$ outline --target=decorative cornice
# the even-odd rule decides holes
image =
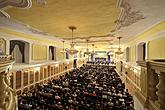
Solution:
[[[112,39],[108,40],[99,40],[93,41],[91,40],[87,43],[91,43],[102,42],[110,42],[114,40]],[[86,43],[85,39],[84,41],[75,41],[75,43]]]
[[[138,22],[140,20],[145,19],[144,15],[139,11],[137,11],[133,10],[129,2],[127,1],[129,0],[120,0],[120,3],[118,7],[121,8],[121,12],[119,16],[119,17],[115,22],[117,25],[116,29],[119,30],[120,28],[132,25],[134,23]]]
[[[34,34],[38,34],[46,36],[47,35],[49,35],[47,33],[33,28],[31,27],[27,27],[29,31],[30,31]]]
[[[78,37],[72,39],[84,39],[85,39],[85,40],[93,38],[98,38],[111,37],[115,37],[115,36],[111,34],[107,34],[105,35],[99,36],[95,36],[83,37]],[[73,38],[62,38],[65,40],[70,40]]]

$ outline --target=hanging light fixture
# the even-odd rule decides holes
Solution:
[[[120,43],[120,39],[123,37],[117,37],[118,40],[119,38],[119,47],[117,52],[114,53],[120,55],[124,53],[121,51]]]
[[[77,51],[74,47],[73,38],[73,34],[74,30],[78,29],[74,26],[69,26],[69,28],[72,32],[72,43],[70,44],[71,46],[71,48],[67,50],[67,53],[72,55],[78,53],[78,49]]]
[[[87,41],[87,48],[86,52],[83,53],[86,54],[88,55],[92,53],[90,51],[89,53],[88,44],[89,40],[85,40]]]
[[[65,53],[66,53],[64,46],[65,41],[63,39],[62,43],[63,41],[63,47],[62,51],[59,52],[64,54]]]
[[[96,55],[95,50],[94,51],[95,47],[94,46],[96,45],[92,44],[93,52],[92,50],[91,54]]]

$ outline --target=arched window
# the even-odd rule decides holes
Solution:
[[[138,44],[137,49],[137,61],[144,61],[146,56],[146,43],[144,42],[142,42]]]
[[[30,59],[29,58],[30,52],[29,54],[30,51],[29,50],[30,44],[27,42],[20,40],[11,40],[10,43],[10,55],[12,55],[15,59],[16,63],[29,63]]]

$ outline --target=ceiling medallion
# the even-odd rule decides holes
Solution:
[[[118,18],[115,22],[117,25],[117,30],[121,29],[120,28],[132,25],[134,23],[138,22],[140,20],[145,19],[144,15],[139,11],[133,11],[131,6],[129,2],[125,0],[122,0],[122,1],[119,7],[123,10],[122,11],[120,15],[119,20]]]
[[[69,28],[72,32],[72,41],[71,45],[70,43],[71,47],[70,49],[67,49],[67,53],[71,54],[72,55],[76,54],[77,52],[78,54],[78,49],[77,51],[74,47],[75,44],[73,42],[73,34],[74,30],[78,29],[74,26],[69,26]]]
[[[114,53],[120,55],[124,53],[124,52],[121,51],[120,43],[120,39],[123,37],[117,37],[118,40],[119,38],[119,47],[117,51]]]

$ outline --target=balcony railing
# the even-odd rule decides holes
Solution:
[[[12,90],[14,89],[10,88],[10,77],[9,70],[11,69],[14,62],[14,59],[9,55],[1,55],[0,58],[0,109],[5,110],[17,110],[17,100],[16,93]]]
[[[164,59],[162,62],[162,60],[160,61],[148,61],[144,63],[145,62],[138,62],[138,64],[144,68],[146,68],[147,72],[146,73],[147,75],[146,76],[148,77],[146,81],[147,86],[146,97],[148,97],[148,105],[147,105],[149,109],[150,110],[164,110],[165,106],[165,64]],[[143,92],[142,94],[144,94]]]

